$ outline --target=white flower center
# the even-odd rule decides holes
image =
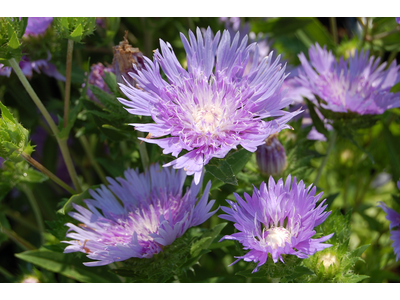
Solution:
[[[220,108],[213,105],[209,105],[204,107],[195,109],[192,113],[195,125],[203,134],[212,133],[214,133],[215,129],[220,123],[222,112]]]
[[[336,256],[330,253],[329,253],[322,255],[319,260],[321,262],[322,262],[326,270],[330,265],[336,264],[337,266],[338,262]]]
[[[265,241],[267,245],[271,246],[272,249],[276,249],[279,247],[283,247],[287,241],[288,242],[289,242],[291,237],[291,233],[285,228],[281,227],[274,227],[267,230],[268,235],[267,236],[265,240]]]

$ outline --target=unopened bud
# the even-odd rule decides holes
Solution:
[[[265,176],[275,175],[279,174],[285,170],[287,166],[286,156],[285,151],[282,145],[279,141],[276,133],[271,135],[266,139],[266,143],[262,145],[258,146],[256,153],[256,158],[258,166],[262,174],[267,175]]]
[[[329,266],[334,265],[338,266],[338,261],[335,255],[331,253],[327,253],[321,256],[320,255],[319,262],[322,263],[324,266],[326,270]]]
[[[131,73],[138,74],[136,70],[134,69],[133,64],[136,65],[137,69],[140,70],[143,68],[145,68],[143,55],[138,48],[135,48],[130,45],[127,39],[127,31],[124,37],[124,41],[121,41],[118,46],[113,47],[114,58],[112,64],[114,68],[117,82],[125,84],[125,80],[133,86],[136,87],[136,80],[128,74]]]
[[[110,94],[112,94],[112,93],[104,80],[104,76],[105,76],[104,72],[107,72],[114,73],[114,69],[113,68],[109,66],[104,66],[102,63],[92,64],[88,79],[88,83],[97,87]],[[93,101],[100,103],[100,102],[92,92],[90,89],[87,89],[87,96]],[[85,84],[83,84],[84,88]]]

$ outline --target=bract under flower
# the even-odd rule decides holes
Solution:
[[[209,212],[215,201],[208,201],[208,195],[212,182],[208,183],[200,200],[196,197],[201,187],[193,183],[183,196],[182,189],[186,176],[182,169],[176,172],[170,168],[161,168],[153,164],[146,173],[139,174],[137,170],[128,169],[124,174],[126,179],[120,178],[115,179],[107,178],[110,183],[107,189],[104,185],[94,191],[90,189],[90,194],[94,199],[83,200],[89,209],[74,204],[74,208],[79,212],[70,212],[69,215],[82,223],[77,226],[70,223],[65,224],[70,228],[66,237],[74,239],[63,242],[71,245],[66,247],[64,253],[75,252],[82,252],[88,254],[87,257],[96,261],[83,264],[87,266],[99,266],[109,264],[116,261],[122,261],[133,257],[144,258],[149,258],[162,251],[163,247],[171,244],[185,233],[188,228],[201,224],[216,212]]]
[[[267,185],[262,183],[259,190],[255,187],[252,197],[245,193],[245,202],[239,195],[234,193],[237,203],[227,200],[231,207],[220,207],[226,214],[218,216],[229,221],[235,222],[235,228],[240,232],[224,236],[221,240],[225,239],[236,240],[242,244],[245,250],[251,250],[243,256],[239,256],[235,263],[241,259],[258,263],[253,272],[258,272],[258,268],[266,262],[270,253],[275,264],[279,259],[283,262],[282,254],[288,254],[295,255],[300,258],[306,258],[316,252],[331,246],[330,244],[321,244],[333,236],[333,233],[317,239],[310,238],[317,232],[313,228],[322,223],[329,216],[331,212],[323,212],[328,205],[324,205],[325,199],[317,206],[317,202],[321,198],[322,193],[315,196],[316,188],[311,185],[306,188],[302,180],[297,184],[295,176],[292,183],[290,174],[284,183],[281,178],[276,184],[271,176]]]
[[[274,61],[271,54],[260,61],[257,43],[247,46],[247,35],[240,42],[238,33],[232,41],[229,32],[225,30],[221,37],[219,31],[213,39],[210,27],[204,35],[197,28],[197,40],[193,33],[189,30],[189,42],[182,33],[181,37],[187,56],[188,71],[183,68],[176,57],[170,44],[160,40],[161,52],[156,49],[153,61],[145,57],[145,69],[139,70],[137,75],[130,73],[137,82],[137,87],[121,84],[120,89],[130,100],[119,98],[120,102],[127,106],[127,111],[136,115],[151,116],[156,124],[132,124],[136,130],[150,133],[153,138],[171,135],[163,139],[155,139],[139,138],[149,143],[157,144],[164,149],[162,153],[177,157],[183,149],[189,152],[164,166],[172,166],[177,169],[184,168],[188,175],[195,174],[195,183],[199,182],[203,167],[214,157],[223,158],[231,149],[235,149],[239,145],[253,153],[262,144],[269,135],[289,127],[286,123],[299,112],[291,113],[281,110],[291,103],[291,99],[283,99],[280,89],[285,76],[285,68],[279,64],[279,57]],[[263,118],[282,116],[272,121],[262,121]],[[169,81],[164,80],[160,73],[160,66]]]

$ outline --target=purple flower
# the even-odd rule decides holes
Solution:
[[[298,81],[305,87],[309,89],[323,101],[319,104],[314,100],[313,102],[325,109],[337,112],[353,112],[361,115],[370,114],[382,114],[385,110],[396,107],[400,107],[400,93],[391,93],[389,89],[399,81],[400,77],[398,74],[399,67],[394,60],[387,70],[385,70],[386,62],[379,66],[380,58],[369,57],[369,51],[358,53],[356,49],[355,55],[346,60],[341,57],[339,62],[336,61],[331,51],[326,51],[326,45],[323,49],[317,44],[309,49],[310,64],[302,52],[299,56],[303,69],[299,71],[299,76]]]
[[[108,87],[104,80],[104,72],[107,72],[114,73],[114,71],[113,67],[109,66],[105,67],[102,63],[92,64],[90,73],[88,79],[88,83],[97,87],[110,94],[112,94],[112,93]],[[91,91],[90,89],[87,89],[87,96],[93,101],[100,103],[100,102],[96,97]],[[83,84],[84,88],[85,84]]]
[[[392,247],[394,248],[394,252],[396,255],[396,261],[398,261],[400,257],[400,228],[396,228],[395,230],[392,230],[392,228],[400,226],[400,214],[398,213],[394,210],[388,207],[385,203],[381,202],[380,201],[378,207],[382,208],[387,215],[386,214],[386,219],[390,221],[389,230],[390,228],[391,232],[390,238],[393,242]],[[400,191],[400,179],[397,183],[397,187],[398,187]]]
[[[30,17],[28,18],[28,22],[24,35],[25,37],[29,35],[34,35],[43,34],[47,29],[50,25],[52,23],[53,19],[52,17]]]
[[[314,227],[324,222],[331,212],[324,212],[327,205],[324,205],[325,199],[316,207],[317,201],[321,198],[322,192],[315,197],[316,187],[311,185],[307,189],[301,180],[297,185],[295,176],[291,187],[291,178],[289,174],[284,185],[282,178],[276,184],[271,176],[267,187],[263,181],[259,191],[255,186],[252,197],[245,193],[245,202],[239,195],[234,193],[237,203],[227,200],[231,207],[220,207],[226,214],[218,217],[235,222],[235,227],[239,232],[225,236],[221,239],[235,240],[241,243],[245,249],[250,251],[236,260],[233,264],[241,259],[258,263],[253,272],[257,272],[259,267],[265,263],[270,253],[275,264],[279,259],[283,262],[282,254],[291,254],[303,259],[316,252],[331,246],[330,244],[321,244],[333,236],[333,233],[317,239],[310,238],[316,233]]]
[[[120,102],[128,107],[126,111],[136,115],[151,116],[156,123],[150,124],[133,124],[136,130],[150,133],[150,137],[172,136],[162,139],[139,138],[147,142],[157,144],[164,149],[163,154],[172,153],[176,158],[183,149],[189,152],[164,166],[172,166],[177,169],[184,168],[188,175],[194,174],[195,182],[199,182],[203,167],[212,157],[223,158],[232,149],[236,149],[239,144],[252,153],[262,144],[269,135],[289,127],[286,123],[298,113],[290,113],[282,111],[291,101],[282,99],[280,89],[285,76],[285,68],[279,64],[279,57],[273,61],[270,56],[266,57],[259,64],[258,55],[258,47],[256,43],[247,47],[247,35],[240,42],[238,33],[232,41],[229,32],[225,30],[221,38],[220,31],[213,37],[209,27],[204,35],[197,28],[197,40],[193,33],[189,30],[189,42],[181,32],[181,37],[187,56],[188,71],[184,69],[178,61],[170,44],[160,40],[161,52],[156,49],[153,61],[145,57],[146,70],[138,70],[138,75],[132,75],[139,87],[120,85],[121,90],[130,100],[119,98]],[[277,116],[283,117],[268,122],[261,119]],[[168,81],[164,80],[160,73],[160,66],[165,74]],[[250,54],[254,55],[250,64]]]
[[[400,17],[396,17],[395,19],[398,25],[399,23],[400,25]]]
[[[66,236],[74,240],[64,242],[70,244],[64,252],[79,252],[88,253],[87,257],[96,261],[83,264],[87,266],[99,266],[109,264],[116,261],[122,261],[133,257],[142,258],[149,258],[162,251],[163,247],[171,244],[185,233],[188,228],[201,224],[216,212],[209,212],[215,201],[208,201],[208,195],[212,182],[208,183],[200,200],[197,202],[200,186],[193,183],[183,196],[182,189],[186,176],[182,169],[176,172],[170,168],[161,168],[157,165],[152,165],[147,173],[139,174],[137,170],[128,169],[124,174],[126,179],[120,178],[116,180],[108,178],[110,184],[107,188],[103,185],[95,191],[91,190],[89,192],[94,199],[84,201],[89,209],[74,204],[74,208],[79,212],[70,212],[69,215],[82,223],[79,227],[70,223],[66,224],[70,229]],[[115,197],[119,198],[119,202]]]

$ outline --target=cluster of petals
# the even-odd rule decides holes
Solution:
[[[378,207],[382,208],[387,215],[386,214],[386,219],[390,221],[389,229],[391,230],[391,234],[390,238],[393,242],[392,247],[394,248],[394,252],[396,256],[396,261],[398,261],[400,257],[400,214],[394,210],[388,207],[385,203],[381,202],[380,202],[378,206]],[[397,187],[398,187],[400,191],[400,179],[397,183]],[[396,228],[393,230],[391,229]]]
[[[107,178],[110,184],[107,189],[104,185],[95,190],[90,190],[91,199],[84,200],[87,208],[74,204],[75,211],[69,213],[69,215],[80,222],[79,226],[69,223],[65,225],[69,227],[67,235],[71,240],[63,242],[71,244],[65,248],[65,253],[76,252],[86,253],[87,257],[96,261],[83,263],[87,266],[99,266],[109,264],[116,261],[122,261],[133,257],[142,258],[149,258],[162,251],[163,247],[172,244],[175,239],[181,237],[188,228],[201,224],[216,212],[209,212],[215,201],[208,201],[208,195],[212,182],[208,183],[200,200],[197,196],[201,186],[193,183],[183,196],[182,188],[186,177],[184,170],[175,171],[171,168],[162,168],[158,165],[153,165],[144,173],[139,174],[137,170],[129,169],[124,173],[125,179],[121,178],[114,179]]]
[[[120,88],[129,100],[119,98],[120,102],[125,105],[128,112],[136,115],[151,116],[155,123],[147,124],[132,124],[136,130],[149,133],[149,138],[139,138],[147,142],[156,144],[163,148],[163,153],[177,157],[183,149],[188,152],[166,165],[179,169],[183,168],[189,176],[194,174],[195,182],[199,182],[203,168],[213,157],[222,158],[231,150],[240,145],[253,153],[259,145],[263,144],[268,136],[290,126],[286,124],[293,116],[301,112],[290,113],[281,110],[291,103],[291,99],[284,99],[280,89],[285,78],[285,67],[279,63],[279,57],[273,61],[271,54],[260,61],[257,43],[247,45],[247,35],[240,41],[238,32],[232,40],[229,33],[226,29],[222,35],[218,31],[214,37],[209,27],[204,34],[197,28],[197,37],[189,30],[189,40],[181,33],[181,37],[187,56],[187,70],[182,67],[174,53],[171,45],[160,40],[161,53],[157,48],[153,61],[145,57],[145,68],[129,74],[137,81],[137,87],[121,84]],[[264,118],[279,117],[271,121],[263,121]],[[160,67],[165,75],[160,75]],[[161,139],[155,138],[169,136]]]
[[[356,50],[354,55],[345,61],[342,56],[338,63],[332,52],[327,50],[325,45],[322,49],[318,43],[316,45],[312,45],[309,50],[309,57],[310,61],[308,61],[303,53],[298,55],[302,65],[302,70],[299,71],[298,82],[304,87],[309,89],[312,93],[320,98],[322,102],[320,104],[314,99],[309,99],[317,105],[321,105],[322,108],[336,112],[346,113],[351,112],[362,115],[369,114],[373,115],[378,114],[382,114],[385,110],[396,107],[400,107],[400,93],[391,93],[390,90],[394,85],[400,81],[399,70],[400,66],[394,60],[386,70],[386,62],[380,65],[380,58],[375,59],[374,56],[369,57],[369,50],[364,53],[363,49],[360,53]]]
[[[324,205],[325,200],[321,201],[317,207],[317,203],[321,197],[322,193],[315,196],[316,188],[311,185],[306,188],[302,180],[297,184],[295,176],[292,183],[290,174],[284,183],[281,178],[276,184],[272,177],[269,178],[268,189],[264,182],[260,185],[260,190],[254,187],[253,195],[244,194],[245,201],[239,195],[234,193],[237,202],[227,200],[231,207],[220,207],[226,213],[218,217],[234,222],[238,232],[231,235],[226,235],[221,239],[235,240],[241,243],[248,252],[244,256],[239,256],[233,264],[241,260],[258,263],[253,272],[258,271],[258,267],[266,263],[269,253],[275,263],[279,260],[283,261],[282,254],[294,255],[302,259],[332,245],[323,243],[333,236],[333,233],[316,239],[312,239],[315,233],[314,227],[321,224],[331,213],[324,211],[327,205]]]

